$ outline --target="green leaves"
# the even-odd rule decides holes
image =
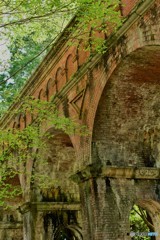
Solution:
[[[59,115],[54,106],[52,102],[43,101],[39,100],[35,100],[31,97],[24,100],[20,109],[14,112],[15,116],[18,115],[23,115],[27,112],[33,116],[33,120],[32,124],[28,124],[24,129],[0,129],[0,203],[4,203],[4,199],[10,199],[18,193],[19,195],[19,186],[13,186],[12,180],[16,176],[23,175],[27,178],[30,178],[30,184],[37,184],[37,187],[41,188],[47,185],[53,185],[53,183],[45,171],[48,165],[48,162],[46,158],[46,153],[49,152],[49,147],[47,143],[51,138],[53,142],[53,133],[47,132],[48,128],[52,128],[61,130],[69,134],[88,134],[85,126],[81,126],[73,121],[69,119]],[[27,167],[28,163],[32,167],[32,171],[30,173]],[[38,163],[38,168],[34,169]]]
[[[139,207],[136,205],[134,205],[132,211],[131,209],[130,217],[129,221],[130,219],[131,232],[137,233],[137,236],[134,236],[134,239],[137,240],[149,240],[150,238],[151,237],[143,236],[138,236],[138,233],[145,233],[154,231],[154,228],[151,222],[151,219],[146,211],[140,207]]]
[[[78,47],[81,42],[85,50],[102,54],[106,51],[106,39],[121,23],[118,8],[119,1],[117,0],[51,0],[32,0],[28,1],[14,0],[8,1],[0,1],[0,40],[7,39],[7,43],[10,55],[6,64],[7,68],[3,67],[0,76],[0,114],[2,115],[4,111],[14,100],[23,85],[40,62],[42,58],[52,46],[54,42],[63,30],[69,20],[76,14],[76,24],[68,30],[67,41]],[[75,123],[64,117],[60,117],[53,103],[42,102],[38,100],[27,99],[23,104],[21,109],[13,114],[24,115],[27,111],[32,115],[34,120],[32,124],[20,131],[16,129],[0,130],[0,163],[3,170],[8,166],[12,167],[19,174],[27,174],[26,169],[26,162],[37,159],[41,160],[41,164],[46,164],[40,152],[43,148],[47,148],[44,138],[49,138],[49,134],[44,133],[48,126],[52,126],[56,129],[60,129],[70,134],[86,134],[86,128]],[[34,183],[35,174],[31,179]],[[5,190],[0,193],[5,196]],[[105,36],[99,36],[102,32]]]
[[[76,43],[83,42],[83,45],[87,51],[102,53],[106,51],[105,39],[98,36],[96,33],[102,33],[107,36],[121,24],[120,12],[118,10],[119,0],[95,0],[44,0],[33,0],[27,1],[15,0],[9,1],[0,1],[0,40],[7,39],[7,44],[10,54],[8,55],[8,59],[6,63],[6,68],[4,68],[0,74],[0,114],[2,115],[4,110],[10,105],[18,92],[22,87],[33,71],[39,64],[43,57],[52,46],[55,40],[60,34],[70,19],[76,14],[77,23],[69,30],[71,34],[67,36],[72,45]]]
[[[54,40],[62,31],[66,23],[67,23],[71,16],[70,12],[72,8],[72,3],[69,1],[42,1],[38,0],[24,1],[12,0],[10,1],[0,2],[0,40],[7,39],[7,43],[10,54],[8,57],[6,64],[6,68],[4,66],[0,75],[0,112],[2,116],[4,110],[12,103],[14,97],[17,93],[22,87],[33,71],[38,65],[54,41]],[[4,62],[4,59],[0,60],[0,61]]]

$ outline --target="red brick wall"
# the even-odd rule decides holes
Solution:
[[[159,112],[158,107],[160,103],[159,101],[160,83],[157,77],[160,73],[159,67],[160,63],[160,47],[147,47],[142,50],[138,50],[134,53],[130,54],[119,66],[108,81],[101,97],[96,115],[93,132],[93,142],[95,143],[97,150],[96,152],[98,161],[102,161],[104,164],[124,166],[128,165],[137,166],[160,166],[160,162],[158,150],[157,136],[159,116]],[[150,141],[153,141],[151,145]]]
[[[139,3],[139,0],[121,0],[122,8],[122,12],[123,16],[124,16],[128,15],[135,6],[138,1]]]
[[[80,184],[80,188],[82,205],[83,223],[83,236],[85,240],[129,240],[131,239],[129,235],[130,231],[130,225],[129,218],[130,212],[134,204],[138,204],[139,200],[144,203],[144,209],[149,210],[149,214],[150,214],[154,223],[154,226],[159,225],[158,218],[157,220],[155,216],[154,203],[151,199],[156,199],[154,191],[155,184],[154,181],[146,180],[135,181],[130,179],[121,179],[111,178],[105,179],[100,178],[96,179],[90,179]],[[156,232],[158,229],[156,226]]]
[[[58,184],[71,196],[75,199],[79,199],[79,192],[76,186],[70,181],[69,176],[92,163],[107,165],[130,166],[145,166],[151,163],[156,166],[160,166],[159,135],[159,100],[160,84],[159,80],[160,72],[159,68],[160,64],[160,50],[159,17],[157,9],[154,5],[153,8],[135,22],[123,36],[109,46],[107,53],[99,59],[90,58],[91,68],[87,67],[85,63],[90,53],[84,52],[82,48],[78,50],[74,47],[63,46],[56,56],[52,56],[48,65],[41,69],[41,74],[45,73],[41,81],[34,85],[31,92],[35,97],[49,100],[55,93],[60,92],[67,82],[67,90],[63,89],[62,100],[59,106],[60,111],[81,124],[87,124],[90,131],[90,136],[84,137],[72,134],[71,138],[72,142],[68,141],[69,145],[63,142],[66,137],[62,135],[61,144],[56,146],[54,136],[46,156],[50,163],[50,169],[47,170],[51,179],[59,180]],[[126,235],[129,230],[129,216],[130,210],[134,203],[138,202],[140,196],[142,203],[150,199],[157,201],[160,199],[159,182],[147,180],[113,179],[107,179],[99,177],[92,179],[89,174],[90,179],[80,184],[80,188],[83,218],[83,225],[84,239],[89,240],[103,240],[107,239],[114,240],[131,239]],[[137,2],[136,1],[122,1],[127,4],[123,9],[123,14],[126,16]],[[22,115],[13,121],[14,126],[22,128],[26,126]],[[32,161],[29,162],[26,168],[30,174],[32,171]],[[78,68],[77,77],[70,81],[68,78],[72,76]],[[31,116],[27,113],[26,120],[27,125],[31,122]],[[56,75],[58,68],[62,69],[63,74]],[[71,60],[67,63],[68,56],[76,56]],[[157,230],[160,224],[157,220]],[[22,187],[25,188],[25,180]],[[29,196],[25,200],[30,201]],[[97,61],[95,65],[93,61]]]

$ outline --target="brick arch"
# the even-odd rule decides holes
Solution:
[[[25,117],[26,115],[25,119],[26,117],[26,126],[27,126],[32,123],[33,119],[33,114],[31,114],[27,109],[26,112]]]
[[[20,130],[23,130],[26,126],[26,115],[22,114],[20,114],[19,121],[20,126]]]
[[[42,88],[39,92],[38,97],[38,99],[42,100],[46,100],[46,91],[43,89]]]
[[[12,128],[15,129],[16,127],[16,121],[13,121]]]
[[[70,209],[68,205],[79,201],[79,189],[77,184],[72,181],[69,177],[73,174],[75,165],[76,164],[75,151],[69,135],[65,133],[61,130],[58,130],[53,127],[49,127],[44,134],[43,139],[46,143],[46,152],[41,152],[44,154],[46,163],[42,165],[38,158],[38,163],[34,165],[34,170],[40,174],[44,171],[47,176],[49,180],[49,184],[41,187],[39,193],[37,190],[36,197],[40,199],[43,204],[51,202],[51,207],[54,203],[58,205],[65,204],[68,206],[68,209],[44,211],[42,218],[43,220],[44,235],[45,239],[50,239],[54,237],[54,239],[58,239],[63,236],[67,239],[73,239],[82,240],[82,231],[79,225],[81,219],[80,215],[81,215],[79,208],[78,210]],[[37,185],[37,181],[34,184],[35,188]],[[49,133],[49,138],[47,137]]]
[[[160,46],[160,37],[158,31],[159,27],[158,22],[152,23],[152,20],[149,20],[151,12],[149,10],[148,16],[145,17],[148,19],[148,25],[150,25],[149,31],[145,24],[141,23],[146,19],[143,17],[136,23],[130,28],[126,34],[121,36],[103,56],[99,62],[92,71],[93,80],[92,78],[94,88],[91,89],[90,94],[92,97],[89,102],[90,107],[88,110],[88,100],[84,105],[84,112],[87,111],[87,117],[85,118],[85,122],[89,127],[89,128],[92,133],[97,108],[103,91],[106,85],[108,80],[124,58],[133,52],[139,49],[142,49],[148,46]],[[84,140],[83,150],[85,153],[87,160],[91,157],[86,155],[91,151],[91,142],[92,142],[91,138],[86,139],[87,145]],[[145,35],[148,34],[148,37]],[[159,20],[154,20],[157,21]]]
[[[66,79],[64,70],[60,67],[59,67],[56,72],[55,81],[56,79],[56,88],[58,89],[55,89],[59,92],[65,84],[66,83]]]
[[[148,46],[154,46],[154,45],[143,44],[145,45],[139,48],[139,46],[132,49],[127,49],[130,51],[126,51],[125,49],[121,49],[117,48],[116,58],[119,60],[115,60],[115,53],[116,49],[110,50],[107,55],[107,61],[102,59],[101,64],[100,62],[98,72],[97,69],[95,69],[93,71],[93,75],[95,74],[98,80],[96,83],[96,88],[97,90],[94,89],[93,91],[93,95],[91,103],[91,105],[93,109],[88,113],[88,117],[91,121],[90,122],[90,128],[92,129],[93,127],[95,115],[98,105],[99,101],[105,86],[106,86],[108,80],[114,72],[124,58],[133,52],[134,52],[139,49],[142,49]],[[160,39],[159,41],[159,45],[158,42],[155,46],[160,46]],[[120,49],[120,53],[119,51]]]
[[[21,183],[19,174],[15,172],[18,170],[13,167],[15,166],[11,166],[6,169],[6,173],[5,180],[4,179],[5,184],[11,185],[10,186],[8,191],[10,192],[14,192],[15,190],[15,188],[20,188],[20,190],[22,190],[22,186],[23,187]],[[14,198],[10,200],[6,199],[6,200],[9,204],[13,203],[15,204],[18,200],[20,203],[23,197],[22,194],[20,194],[15,196],[14,197]]]
[[[43,90],[42,88],[39,92],[38,97],[38,99],[41,99],[43,94]]]
[[[13,121],[11,126],[12,126],[13,129],[17,129],[20,128],[20,113],[19,115],[15,117]]]
[[[152,221],[152,223],[155,229],[155,232],[159,233],[160,223],[160,214],[159,216],[160,208],[160,202],[150,199],[146,199],[148,200],[141,200],[137,201],[137,205],[145,210],[146,210],[150,217]],[[157,239],[159,238],[154,238]]]
[[[7,174],[5,181],[5,182],[14,186],[20,186],[21,184],[20,185],[20,180],[18,174],[15,174],[15,169],[14,168],[11,168],[7,169],[8,176]]]
[[[15,119],[15,121],[14,128],[19,129],[20,129],[20,120],[21,114],[18,114]]]
[[[137,50],[126,57],[120,64],[108,80],[103,90],[96,113],[93,131],[94,154],[96,159],[98,157],[103,164],[125,166],[144,166],[148,167],[159,166],[160,160],[159,146],[157,142],[159,127],[158,122],[160,117],[158,107],[160,103],[159,95],[160,89],[160,83],[157,77],[160,73],[159,67],[160,51],[160,46],[149,46]],[[150,141],[154,141],[154,143],[151,147]],[[146,117],[146,111],[148,114]]]
[[[56,229],[53,235],[54,235],[54,239],[57,240],[61,238],[63,232],[64,235],[65,233],[66,240],[75,240],[73,239],[79,240],[83,240],[82,233],[82,229],[77,225],[79,224],[75,225],[77,224],[68,224],[65,226],[62,224],[60,224]]]
[[[56,92],[56,86],[55,79],[54,78],[50,78],[47,83],[46,87],[47,99],[49,101],[53,94],[54,93]]]
[[[81,40],[78,45],[77,50],[77,54],[76,52],[77,56],[78,60],[77,59],[78,67],[79,67],[85,63],[90,54],[89,51],[85,51],[84,48],[85,50],[85,45],[83,41]]]
[[[41,192],[43,201],[57,201],[54,194],[56,191],[56,195],[60,201],[68,201],[79,200],[79,193],[78,186],[73,182],[69,178],[73,173],[78,163],[76,159],[75,152],[72,142],[68,134],[60,130],[56,130],[55,128],[51,127],[44,133],[44,140],[46,144],[46,150],[43,149],[41,156],[43,162],[43,155],[47,166],[39,163],[37,166],[37,171],[43,172],[44,170],[50,180],[50,184],[54,186],[49,186],[47,191]]]
[[[143,16],[138,20],[133,25],[129,27],[125,34],[118,38],[108,50],[101,60],[99,69],[93,68],[93,76],[96,75],[95,83],[95,87],[92,92],[93,96],[90,102],[90,108],[87,115],[87,123],[92,132],[93,127],[96,110],[101,96],[104,88],[108,80],[114,71],[125,57],[137,50],[149,46],[160,46],[159,24],[159,20],[158,7],[153,4],[152,8]],[[155,16],[153,19],[152,13],[155,9]]]
[[[77,67],[76,56],[73,56],[73,54],[69,54],[66,60],[65,68],[66,70],[66,77],[67,81],[70,79],[77,70]]]

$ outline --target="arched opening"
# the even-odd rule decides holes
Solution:
[[[82,236],[81,228],[76,221],[76,214],[78,214],[74,211],[66,211],[62,213],[57,211],[49,214],[46,214],[44,217],[44,222],[45,236],[47,239],[62,240],[81,240],[83,239]]]
[[[130,224],[130,233],[131,239],[144,240],[156,240],[156,236],[158,236],[158,234],[155,230],[154,223],[153,225],[152,219],[148,212],[143,208],[135,204],[132,209],[130,213],[130,218],[129,216]]]
[[[82,236],[80,227],[78,230],[77,227],[78,226],[65,226],[61,225],[63,226],[59,226],[56,231],[54,235],[54,239],[57,240],[81,240],[83,239]]]
[[[56,91],[55,79],[51,78],[50,78],[47,83],[46,91],[47,93],[47,101],[49,101],[53,94],[57,92]]]
[[[23,114],[21,114],[19,120],[20,126],[20,130],[23,130],[26,126],[26,116]]]
[[[51,206],[57,206],[56,210],[45,211],[43,214],[43,219],[44,233],[45,239],[60,239],[81,240],[80,236],[81,236],[80,230],[81,222],[80,211],[72,208],[74,204],[80,201],[78,185],[71,180],[70,176],[74,173],[77,162],[76,161],[75,151],[72,144],[70,137],[63,131],[50,128],[44,135],[44,148],[40,150],[37,160],[34,163],[34,189],[36,189],[35,201],[37,201],[36,198],[45,205],[49,204]],[[62,209],[62,205],[68,206],[66,210]]]
[[[61,67],[60,66],[57,70],[56,75],[55,79],[56,77],[56,83],[58,93],[59,92],[65,84],[66,83],[66,79],[65,74]]]
[[[82,40],[79,42],[79,44],[77,48],[77,55],[78,61],[77,59],[78,64],[78,68],[79,67],[85,63],[90,54],[89,51],[84,50],[86,49],[85,44]]]
[[[45,93],[44,89],[41,89],[38,96],[38,99],[42,100],[46,100],[46,91]]]
[[[67,81],[71,78],[76,71],[77,69],[76,59],[73,58],[72,54],[71,54],[67,57],[66,64],[66,77]]]
[[[1,175],[1,190],[2,192],[0,200],[3,201],[1,200],[5,201],[5,204],[9,206],[16,206],[18,200],[19,204],[20,203],[22,199],[22,190],[18,173],[18,170],[16,173],[16,169],[12,168],[14,167],[10,168],[8,167]],[[10,164],[12,164],[11,161]]]
[[[33,164],[34,184],[38,190],[40,195],[36,194],[37,198],[44,202],[70,202],[79,201],[79,190],[77,184],[73,182],[70,178],[71,175],[74,174],[76,166],[78,164],[76,160],[75,151],[70,138],[67,134],[62,131],[53,129],[55,128],[50,128],[44,135],[44,139],[42,139],[43,143],[42,144],[42,149],[39,149],[36,154],[37,158],[35,160]]]
[[[13,123],[12,128],[15,129],[16,129],[16,120],[14,120]]]
[[[93,136],[92,140],[93,144],[92,150],[93,162],[98,161],[105,165],[120,166],[153,167],[160,167],[160,156],[159,139],[160,105],[160,83],[159,79],[160,71],[159,65],[160,65],[160,46],[149,46],[137,50],[129,55],[121,62],[108,81],[104,89],[100,99],[95,118],[93,132]]]

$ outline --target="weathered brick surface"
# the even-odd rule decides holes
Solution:
[[[160,118],[160,68],[160,0],[152,1],[147,11],[137,15],[132,8],[138,3],[144,4],[145,1],[124,1],[122,12],[124,17],[133,11],[131,16],[108,44],[107,52],[103,55],[90,56],[89,52],[83,51],[83,41],[77,46],[68,47],[66,42],[57,43],[57,49],[52,49],[37,71],[33,76],[22,92],[22,97],[30,95],[43,100],[50,100],[55,94],[56,104],[61,114],[76,120],[79,124],[86,124],[91,132],[88,136],[69,135],[53,131],[53,137],[48,144],[49,148],[44,153],[49,164],[45,169],[39,163],[35,166],[36,171],[45,171],[56,184],[47,191],[37,191],[36,186],[31,190],[29,180],[30,174],[19,177],[23,189],[25,201],[73,201],[81,199],[83,232],[84,240],[126,240],[131,239],[126,235],[130,231],[129,220],[130,210],[134,204],[144,207],[150,215],[157,232],[160,226],[160,219],[159,215],[160,207],[160,185],[158,180],[133,179],[121,178],[103,178],[93,172],[94,176],[82,177],[79,189],[77,184],[72,182],[69,177],[77,171],[78,176],[83,175],[81,170],[92,163],[101,166],[107,166],[156,167],[160,167],[160,146],[159,142]],[[35,215],[32,208],[24,216],[24,220],[26,235],[25,240],[37,240],[38,238],[50,240],[51,236],[44,236],[43,220],[46,218],[40,212]],[[26,116],[18,115],[14,119],[8,115],[4,117],[2,125],[22,129],[32,122],[31,114],[27,112]],[[27,173],[32,173],[33,162],[31,159],[26,166]],[[49,223],[48,231],[52,230]],[[51,125],[49,130],[54,130]],[[156,240],[160,239],[159,235]]]
[[[122,12],[123,16],[127,16],[132,10],[135,6],[136,4],[137,3],[141,1],[139,0],[121,0],[122,10]]]
[[[3,211],[1,208],[0,226],[0,239],[3,240],[15,239],[16,240],[22,240],[23,238],[23,231],[22,218],[20,214],[20,213],[12,211],[7,210]]]
[[[99,240],[103,239],[106,240],[110,239],[111,240],[129,240],[130,236],[127,235],[130,233],[129,218],[130,212],[134,204],[137,204],[142,207],[146,209],[150,215],[155,226],[155,231],[159,232],[158,231],[160,217],[156,212],[159,208],[158,203],[156,208],[157,197],[155,193],[155,183],[151,181],[141,180],[140,181],[120,179],[91,179],[91,180],[82,184],[80,189],[82,200],[83,205],[82,209],[83,219],[83,233],[84,239],[91,240]]]
[[[116,46],[109,49],[107,54],[104,57],[104,61],[102,61],[93,69],[92,74],[93,77],[91,82],[90,91],[85,95],[89,94],[89,101],[90,102],[86,101],[86,108],[84,103],[83,109],[87,114],[86,121],[92,131],[94,123],[95,117],[96,112],[100,98],[104,88],[113,72],[125,56],[135,51],[140,48],[150,45],[160,45],[159,23],[159,19],[156,20],[150,16],[152,16],[152,9],[147,12],[145,16],[138,20],[138,22],[134,23],[124,36],[119,39]],[[148,29],[150,29],[147,34],[151,36],[154,31],[154,39],[146,38],[146,34],[144,30],[144,27],[139,24],[144,20],[142,19],[147,19]],[[153,56],[148,57],[148,62],[154,58],[155,63],[152,63],[152,65],[156,65],[157,59],[159,57],[153,53]],[[146,77],[143,74],[143,78],[147,78],[147,80],[149,76],[146,72],[147,66],[147,58],[145,67],[142,63],[143,66],[140,71],[142,72],[144,68],[144,73],[146,73]],[[84,149],[86,149],[86,153],[85,155],[87,160],[87,153],[91,147],[91,141],[88,141],[90,145],[85,145]],[[151,66],[150,72],[155,71],[155,76],[157,76],[158,64],[157,65],[157,70],[153,70]],[[156,8],[157,16],[159,16],[159,8]],[[124,72],[128,71],[127,66]],[[143,61],[140,56],[139,61]],[[137,74],[133,73],[133,78]],[[138,62],[137,70],[138,70],[139,63]],[[159,6],[159,2],[157,2],[158,7]],[[130,64],[126,62],[126,65]],[[158,77],[157,79],[157,85],[158,83]],[[88,109],[88,103],[90,107]],[[84,162],[86,161],[84,158]],[[135,63],[136,65],[136,58]],[[152,76],[149,77],[152,78]],[[146,55],[147,57],[147,52]]]
[[[95,121],[93,137],[97,150],[97,158],[105,164],[139,166],[155,166],[159,167],[160,162],[159,157],[159,145],[158,140],[159,136],[160,102],[159,96],[160,90],[160,82],[158,77],[160,74],[159,64],[160,54],[159,47],[149,47],[144,50],[137,50],[136,53],[131,54],[123,60],[117,69],[107,83],[100,101],[99,104]]]

